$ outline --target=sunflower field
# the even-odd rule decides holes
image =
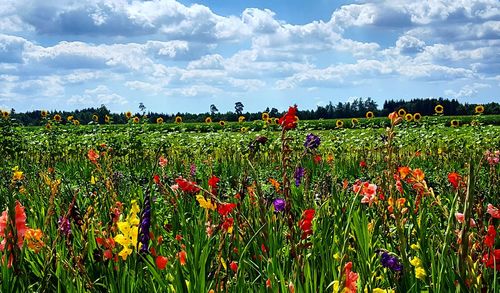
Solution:
[[[127,125],[98,124],[80,125],[76,120],[46,113],[40,118],[44,127],[21,127],[6,113],[0,119],[0,292],[412,292],[500,292],[500,120],[498,116],[484,116],[481,111],[472,116],[448,117],[437,114],[429,117],[397,111],[386,117],[373,118],[373,114],[348,120],[302,121],[295,116],[296,107],[291,107],[282,117],[266,117],[259,121],[214,121],[208,116],[204,123],[183,124],[180,115],[171,124],[161,119],[154,125],[145,123],[141,117],[130,117]]]

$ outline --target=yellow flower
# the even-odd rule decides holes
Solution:
[[[374,288],[372,291],[372,293],[393,293],[394,291],[395,290],[389,289],[384,289],[378,288]],[[367,292],[366,288],[365,291],[366,292]]]
[[[402,108],[397,111],[399,112],[397,112],[399,116],[403,117],[407,114],[406,113],[405,109]]]
[[[73,120],[73,124],[77,126],[81,124],[80,123],[78,120]]]
[[[56,114],[53,118],[55,121],[60,122],[62,119],[60,115],[58,114]]]
[[[476,114],[480,114],[484,112],[484,106],[480,105],[477,105],[475,108],[475,112]]]
[[[94,114],[92,117],[92,119],[93,121],[98,122],[98,118],[99,119],[97,115]]]
[[[459,121],[457,120],[452,120],[450,123],[452,127],[458,127],[459,125]]]
[[[123,248],[118,255],[125,261],[132,252],[137,243],[138,233],[138,226],[140,221],[137,215],[140,211],[136,199],[131,201],[132,207],[131,205],[130,213],[125,221],[121,221],[116,224],[121,234],[116,235],[114,238],[115,242],[119,243]]]
[[[413,119],[415,122],[419,122],[421,120],[422,116],[420,113],[416,113],[413,115]]]
[[[207,209],[215,210],[217,207],[217,205],[216,204],[211,202],[212,201],[208,201],[200,194],[199,193],[196,197],[196,199],[199,203],[202,208]]]
[[[239,116],[238,121],[240,123],[241,123],[245,121],[245,117],[243,116]]]
[[[434,109],[435,111],[435,113],[440,114],[442,114],[444,110],[444,107],[441,105],[436,105]]]
[[[67,121],[71,122],[73,120],[74,116],[68,116],[67,119]]]
[[[158,117],[156,121],[157,124],[162,124],[164,121],[162,117]]]
[[[352,126],[354,126],[359,123],[359,120],[356,118],[352,118],[351,121]]]
[[[182,123],[182,117],[180,116],[176,116],[175,119],[175,123]]]
[[[130,119],[132,117],[132,113],[129,111],[125,113],[125,117],[128,119]]]
[[[17,166],[13,168],[13,175],[12,180],[14,181],[18,181],[23,179],[23,172],[19,170],[18,166]]]
[[[249,130],[248,129],[247,127],[243,127],[240,129],[241,133],[245,133]]]
[[[110,123],[111,118],[107,115],[105,115],[105,120],[104,118],[105,123]]]
[[[374,117],[374,113],[370,111],[366,113],[365,117],[368,119],[370,119]]]
[[[267,121],[268,118],[269,120],[269,114],[267,112],[263,112],[262,115],[262,120]]]
[[[412,114],[410,113],[409,113],[405,115],[405,120],[409,122],[411,122],[413,119],[414,118]]]
[[[420,249],[420,245],[418,244],[411,244],[411,249],[415,250],[419,250]]]
[[[341,120],[337,120],[336,123],[336,127],[338,128],[342,128],[343,126],[343,121]]]
[[[212,123],[212,118],[210,117],[206,117],[205,119],[205,123],[209,123],[207,124]]]
[[[418,268],[415,268],[415,275],[417,279],[424,280],[426,276],[426,272],[425,272],[424,268],[420,267],[416,267]]]
[[[5,119],[9,118],[10,113],[6,111],[1,111],[3,119],[4,118]]]
[[[140,121],[140,120],[136,115],[133,119],[133,123],[139,123]]]
[[[48,115],[48,112],[46,110],[42,110],[41,113],[41,117],[44,118]]]
[[[223,127],[225,126],[225,121],[221,121],[223,120],[219,121],[219,125]]]
[[[418,257],[415,257],[411,259],[410,262],[412,266],[418,267],[422,266],[422,262],[421,261]]]

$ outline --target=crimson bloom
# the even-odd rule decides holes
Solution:
[[[221,180],[217,177],[213,175],[212,176],[208,181],[208,184],[211,188],[215,190],[216,188],[217,190],[217,186],[220,181]]]
[[[197,193],[201,190],[196,184],[195,182],[192,182],[185,179],[181,177],[180,176],[177,180],[176,178],[176,183],[178,184],[179,188],[185,192],[192,193],[192,194]]]
[[[458,173],[454,172],[453,172],[448,175],[448,180],[455,189],[457,189],[460,181],[461,181],[461,177]]]
[[[289,107],[289,108],[288,112],[283,115],[278,121],[279,124],[286,130],[288,130],[296,128],[297,124],[296,114],[298,109],[297,110],[297,105],[292,106],[294,107]]]
[[[494,225],[489,225],[488,227],[487,234],[485,238],[484,243],[487,247],[492,248],[494,244],[496,235],[496,231]]]
[[[352,262],[348,262],[344,267],[346,279],[345,288],[346,288],[350,291],[347,292],[356,292],[357,288],[357,284],[358,274],[354,272],[351,271],[352,267]]]
[[[500,219],[500,210],[492,205],[493,204],[488,204],[487,209],[487,213],[490,214],[493,218]]]
[[[186,265],[187,261],[186,260],[187,255],[185,251],[183,250],[178,253],[178,255],[179,261],[182,266]]]
[[[487,253],[483,255],[483,261],[488,268],[496,268],[497,271],[500,271],[500,249],[495,249],[489,254],[487,254]]]
[[[227,216],[236,206],[236,204],[232,203],[222,203],[217,206],[217,210],[220,215],[223,216]]]
[[[232,271],[234,271],[236,273],[238,269],[238,264],[236,262],[232,261],[231,261],[230,265],[229,265]]]
[[[302,234],[301,238],[304,239],[306,238],[313,233],[312,228],[312,221],[314,217],[315,213],[315,209],[308,209],[303,212],[302,217],[298,224],[302,232]]]
[[[159,270],[164,270],[168,262],[168,258],[167,258],[163,256],[157,256],[155,262]]]

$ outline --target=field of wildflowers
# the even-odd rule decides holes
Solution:
[[[283,117],[246,124],[243,119],[232,126],[237,132],[226,130],[226,122],[205,121],[211,131],[188,131],[179,116],[174,127],[144,125],[139,117],[130,117],[129,125],[119,128],[96,124],[82,126],[68,118],[43,113],[44,128],[20,129],[6,112],[1,117],[0,216],[0,292],[423,292],[498,292],[500,288],[500,185],[500,126],[485,124],[479,107],[476,115],[465,118],[467,126],[455,119],[444,123],[436,105],[436,116],[424,117],[399,111],[372,123],[369,116],[346,122],[338,120],[333,128],[311,127],[312,123],[298,121],[294,106]],[[63,118],[72,122],[62,126]]]

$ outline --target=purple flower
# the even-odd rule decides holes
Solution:
[[[286,204],[285,200],[281,198],[278,198],[273,201],[274,210],[277,212],[281,212],[284,211]]]
[[[142,243],[140,251],[142,253],[148,253],[150,237],[149,233],[151,222],[151,200],[150,196],[148,192],[146,192],[145,197],[143,209],[141,213],[141,218],[139,228],[138,243]]]
[[[306,148],[310,150],[315,149],[319,147],[321,141],[319,137],[311,133],[307,135],[306,138],[304,145]]]
[[[382,266],[390,269],[394,271],[402,271],[403,267],[396,256],[393,256],[386,252],[383,252],[381,256],[381,260]]]
[[[67,238],[71,233],[71,227],[69,219],[65,217],[60,217],[58,220],[58,228],[62,235],[66,236]]]
[[[294,173],[295,183],[295,185],[298,187],[301,183],[301,181],[304,176],[305,171],[304,168],[300,167],[296,168],[296,169]]]
[[[195,164],[191,164],[190,167],[190,175],[194,177],[196,174],[196,166]]]

